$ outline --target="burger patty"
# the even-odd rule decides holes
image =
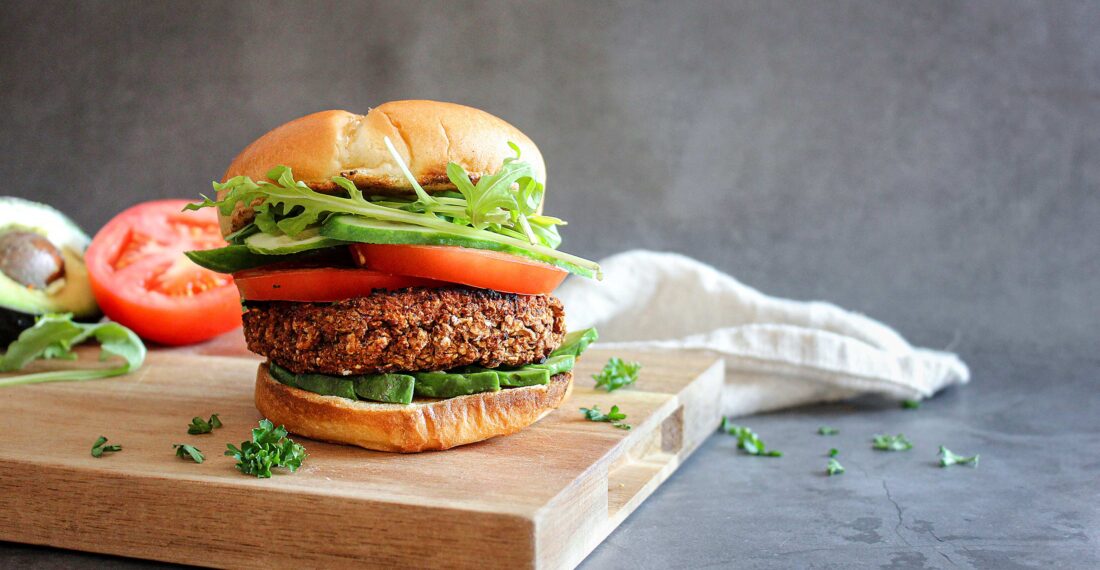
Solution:
[[[459,288],[415,288],[396,291],[376,291],[368,296],[332,303],[277,302],[249,303],[243,316],[245,336],[249,349],[296,373],[321,373],[334,375],[445,370],[468,365],[479,365],[487,367],[518,366],[542,360],[561,344],[565,331],[563,306],[556,297],[507,294],[488,290]]]

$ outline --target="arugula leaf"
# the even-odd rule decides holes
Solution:
[[[200,465],[206,459],[200,450],[190,445],[184,444],[172,444],[176,451],[176,456],[185,459],[189,458]]]
[[[729,435],[737,437],[738,441],[738,447],[750,455],[769,457],[782,457],[782,452],[777,450],[767,450],[765,443],[759,437],[754,431],[747,427],[734,424],[727,418],[723,416],[720,429]]]
[[[96,458],[100,457],[107,452],[117,452],[122,450],[122,446],[118,444],[106,445],[108,439],[104,436],[100,435],[95,441],[91,449],[91,455]]]
[[[114,368],[81,369],[61,370],[27,374],[0,379],[0,387],[44,382],[92,380],[126,374],[141,367],[147,351],[140,338],[129,329],[115,322],[88,324],[72,322],[72,314],[47,314],[37,318],[34,326],[23,331],[16,340],[10,344],[7,351],[0,359],[0,372],[7,372],[21,369],[35,359],[74,359],[78,356],[72,351],[73,347],[93,337],[100,343],[100,360],[104,361],[113,356],[120,357],[124,362]]]
[[[188,434],[194,435],[211,433],[213,429],[223,427],[217,413],[210,415],[209,420],[204,420],[200,417],[194,417],[188,427]]]
[[[617,405],[613,405],[608,413],[604,414],[597,405],[590,408],[580,408],[580,410],[587,420],[595,422],[605,422],[610,423],[615,427],[619,429],[628,430],[632,429],[632,426],[622,421],[627,417],[625,414],[621,413]]]
[[[901,402],[901,407],[904,409],[919,409],[921,406],[921,402],[917,400],[906,399]]]
[[[893,435],[888,435],[876,434],[873,439],[873,448],[877,450],[890,451],[903,451],[910,450],[913,446],[911,442],[902,434]]]
[[[633,384],[637,381],[639,371],[642,365],[638,362],[624,362],[620,357],[612,357],[607,362],[600,373],[592,377],[596,380],[596,388],[603,387],[609,392]]]
[[[512,223],[512,215],[496,206],[484,209],[498,201],[480,197],[477,208],[472,208],[464,198],[432,197],[425,193],[415,202],[396,208],[367,200],[353,182],[343,177],[333,177],[331,181],[347,192],[347,196],[320,193],[311,189],[303,182],[295,181],[291,169],[285,166],[276,166],[267,175],[270,180],[255,181],[245,176],[235,177],[223,183],[213,183],[214,190],[225,193],[221,200],[216,201],[204,196],[202,202],[187,205],[184,210],[196,210],[214,206],[224,215],[230,215],[237,203],[251,207],[255,213],[254,223],[259,230],[267,234],[296,236],[307,229],[319,225],[334,214],[348,214],[370,219],[422,227],[449,234],[488,241],[513,249],[520,255],[530,252],[551,260],[555,265],[587,277],[602,277],[597,263],[551,249],[544,243],[534,243],[526,236],[502,225]],[[485,177],[478,181],[488,180],[485,192],[498,193],[499,185],[526,171],[509,162],[508,171]],[[479,223],[490,223],[489,227],[478,229],[469,225],[471,212],[477,214]],[[553,218],[546,217],[540,221],[552,225]],[[467,180],[467,186],[477,189]],[[402,165],[399,155],[394,155]]]
[[[836,459],[830,458],[826,468],[826,472],[828,476],[832,476],[842,474],[845,472],[845,469]]]
[[[940,467],[947,467],[953,465],[970,465],[977,468],[980,458],[980,453],[969,457],[958,455],[952,452],[944,446],[939,446]]]
[[[818,430],[818,434],[824,436],[829,436],[838,434],[839,430],[835,428],[828,426],[821,426]]]
[[[293,472],[300,468],[303,462],[308,456],[303,446],[287,438],[287,431],[284,426],[275,427],[270,420],[264,419],[259,422],[259,427],[252,430],[251,441],[244,441],[239,448],[231,444],[227,444],[227,450],[224,454],[237,460],[236,468],[246,475],[253,475],[259,478],[271,478],[272,468],[279,467],[288,469]]]

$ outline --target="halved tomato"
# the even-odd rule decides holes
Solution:
[[[216,211],[181,212],[187,200],[161,200],[138,204],[117,215],[96,234],[86,252],[85,259],[93,292],[99,305],[108,317],[128,327],[145,339],[169,345],[191,344],[211,338],[241,325],[241,311],[239,299],[231,277],[202,268],[190,261],[182,252],[189,250],[217,248],[226,245],[220,233]]]
[[[428,279],[388,274],[367,269],[322,267],[294,267],[274,268],[268,267],[241,271],[233,275],[242,298],[251,301],[265,301],[274,300],[308,302],[330,302],[368,295],[375,289],[391,290],[412,287],[440,287],[448,284]]]
[[[353,244],[351,248],[355,262],[360,266],[397,275],[405,275],[422,277],[504,292],[534,295],[549,294],[564,280],[568,272],[555,266],[500,252],[452,246]]]

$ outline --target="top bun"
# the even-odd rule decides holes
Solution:
[[[340,110],[321,111],[291,121],[270,131],[246,147],[229,166],[222,181],[242,175],[263,181],[274,166],[290,166],[296,179],[321,192],[333,192],[339,189],[330,178],[342,175],[370,193],[395,195],[415,193],[383,142],[387,135],[418,182],[430,193],[455,189],[446,174],[447,162],[454,162],[462,166],[474,181],[484,175],[496,172],[506,158],[516,155],[507,143],[512,142],[521,149],[521,159],[530,164],[538,181],[545,182],[545,166],[540,151],[529,138],[510,124],[486,112],[458,104],[421,100],[386,102],[363,116]],[[252,221],[252,211],[238,205],[231,217],[221,217],[221,229],[225,236]]]

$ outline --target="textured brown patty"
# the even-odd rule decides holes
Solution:
[[[375,291],[369,296],[333,303],[274,302],[250,305],[244,315],[244,332],[249,349],[297,373],[314,372],[330,374],[346,374],[443,370],[467,365],[496,366],[517,366],[542,360],[561,343],[565,331],[564,314],[560,301],[556,297],[505,294],[486,290],[458,288]]]

